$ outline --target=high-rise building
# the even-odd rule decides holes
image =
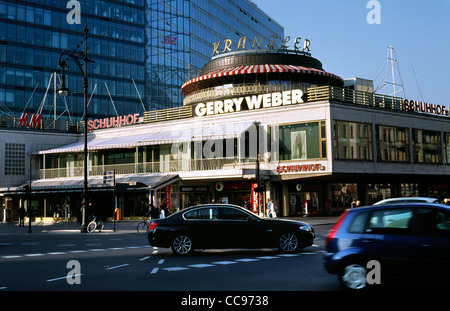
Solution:
[[[223,1],[203,0],[113,0],[109,1],[87,0],[74,1],[36,0],[29,1],[11,0],[0,0],[0,115],[6,115],[20,117],[23,112],[35,113],[39,111],[44,115],[67,120],[80,120],[83,114],[83,75],[74,62],[69,62],[70,66],[66,72],[66,83],[71,92],[64,100],[55,93],[60,83],[60,71],[58,60],[62,50],[73,50],[82,45],[84,24],[88,27],[88,55],[96,62],[88,65],[89,81],[89,118],[141,113],[146,110],[151,110],[182,106],[183,100],[181,85],[191,77],[195,77],[209,60],[213,52],[213,43],[223,42],[228,38],[235,48],[240,38],[245,36],[251,40],[262,37],[262,45],[268,44],[271,35],[284,36],[284,29],[249,0],[227,0]],[[79,4],[80,23],[73,23],[70,17]]]

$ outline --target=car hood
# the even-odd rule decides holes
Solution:
[[[268,223],[281,224],[289,224],[298,225],[300,226],[307,225],[312,227],[313,226],[307,223],[303,222],[301,222],[296,220],[282,219],[264,219],[264,221]]]

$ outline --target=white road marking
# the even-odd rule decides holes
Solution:
[[[46,280],[46,282],[52,282],[54,281],[66,279],[70,277],[70,278],[83,275],[84,274],[75,274],[77,275],[73,275],[61,277],[52,279]]]
[[[211,267],[215,265],[209,264],[195,264],[193,265],[188,265],[188,267],[199,268]]]
[[[151,274],[153,274],[158,273],[156,272],[160,269],[158,268],[153,268],[151,272]]]
[[[261,257],[256,257],[259,259],[264,259],[266,260],[278,258],[280,257],[272,256],[263,256]]]
[[[111,270],[124,267],[130,265],[128,264],[124,264],[116,266],[106,268],[106,270]]]
[[[218,262],[214,262],[211,264],[222,265],[226,265],[239,263],[236,261],[220,261]]]
[[[190,268],[182,267],[171,267],[169,268],[163,268],[163,270],[172,271],[177,271],[186,270]]]

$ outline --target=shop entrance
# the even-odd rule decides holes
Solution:
[[[303,216],[318,215],[319,211],[319,192],[315,191],[310,191],[306,192],[300,191],[302,192],[291,192],[289,195],[289,216],[295,217],[298,216]]]

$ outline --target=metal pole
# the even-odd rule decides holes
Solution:
[[[83,90],[84,94],[84,178],[83,187],[82,210],[82,216],[81,233],[87,233],[86,216],[86,210],[88,195],[88,165],[87,130],[87,94],[88,90],[87,69],[87,37],[88,29],[85,23],[84,32],[84,73],[83,71],[84,77],[84,86]]]
[[[28,214],[29,220],[28,233],[32,233],[31,222],[31,184],[32,172],[31,174],[32,165],[31,156],[29,159],[29,170],[30,168],[29,177],[28,196],[27,204]]]

